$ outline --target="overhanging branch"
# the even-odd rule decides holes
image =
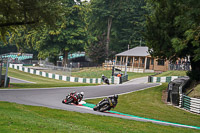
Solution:
[[[28,24],[34,24],[38,22],[39,21],[31,21],[29,22],[13,22],[0,24],[0,27],[5,27],[12,26],[16,26]]]

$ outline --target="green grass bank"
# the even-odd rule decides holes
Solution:
[[[120,95],[118,100],[118,104],[114,110],[122,113],[134,115],[142,117],[160,120],[170,122],[183,124],[187,125],[200,126],[200,115],[190,113],[186,111],[182,110],[170,105],[165,104],[162,100],[162,91],[166,89],[167,87],[167,83],[160,86],[155,87],[144,90],[123,95]],[[100,99],[96,99],[86,100],[87,103],[91,103],[95,104],[99,102],[103,98],[98,98]]]
[[[80,113],[61,110],[45,108],[46,107],[38,107],[22,105],[17,104],[13,103],[4,102],[0,102],[0,133],[32,132],[40,132],[45,133],[66,132],[75,133],[73,132],[88,133],[125,133],[129,132],[140,133],[153,133],[157,132],[168,133],[175,133],[179,132],[184,133],[196,133],[200,131],[194,129],[180,128],[176,127],[159,125],[147,122],[140,122],[136,121],[117,118],[111,117],[94,115],[90,114],[85,114]]]
[[[34,83],[11,83],[9,88],[6,89],[21,88],[43,88],[60,87],[68,87],[85,86],[93,86],[97,84],[95,84],[79,83],[63,81],[62,80],[58,80],[47,78],[40,76],[31,74],[17,70],[9,68],[8,72],[8,76],[10,76],[12,77],[21,79],[33,82],[36,82]]]

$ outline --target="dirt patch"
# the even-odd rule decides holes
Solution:
[[[162,102],[164,102],[166,104],[167,104],[167,100],[168,94],[167,89],[169,88],[166,88],[166,89],[162,91],[162,100],[161,98]]]

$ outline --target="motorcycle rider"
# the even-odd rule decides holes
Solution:
[[[67,95],[66,98],[66,100],[68,96],[72,95],[76,95],[77,97],[78,102],[77,100],[75,103],[77,106],[81,100],[82,100],[84,96],[84,92],[76,93],[78,92],[74,91],[73,92]]]
[[[108,97],[112,102],[114,106],[116,106],[118,102],[118,95],[116,93],[114,96]]]
[[[110,99],[114,107],[117,105],[118,101],[118,95],[116,93],[114,96],[106,97],[108,98],[104,99],[98,103],[100,105],[105,101],[109,99]],[[109,110],[113,107],[111,107],[107,110]],[[96,108],[95,110],[94,108],[92,109],[96,111]],[[98,108],[97,108],[98,111],[100,109]]]
[[[79,102],[83,99],[84,93],[85,92],[79,92],[81,93],[77,93],[78,98],[78,102]]]
[[[103,75],[102,74],[102,78],[103,82],[109,85],[109,81],[107,77]]]

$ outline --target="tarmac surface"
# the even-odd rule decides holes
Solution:
[[[8,76],[10,77],[10,83],[35,83],[33,82],[32,82],[25,80],[20,79]]]

